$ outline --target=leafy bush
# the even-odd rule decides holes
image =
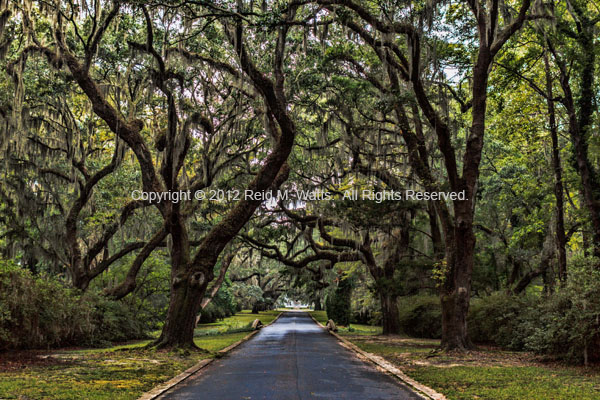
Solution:
[[[352,289],[351,303],[352,315],[351,322],[359,324],[380,325],[382,320],[381,315],[381,306],[377,297],[373,295],[373,291],[366,285],[362,285]]]
[[[383,315],[381,311],[373,311],[370,318],[367,323],[368,325],[377,326],[382,326],[383,320]]]
[[[564,287],[542,304],[536,315],[537,317],[532,323],[531,333],[525,341],[525,348],[534,352],[576,362],[600,361],[600,279],[599,260],[591,258],[575,258],[570,265],[568,282]]]
[[[87,292],[79,298],[79,304],[87,303],[86,308],[90,308],[94,310],[92,315],[93,329],[87,336],[80,339],[85,344],[93,346],[102,346],[114,341],[124,341],[146,337],[145,330],[147,326],[145,322],[137,316],[135,312],[129,307],[127,303],[111,300],[101,295],[91,292]]]
[[[536,311],[539,306],[539,299],[531,295],[510,295],[504,292],[496,292],[488,296],[472,300],[469,311],[468,322],[469,337],[475,342],[484,343],[491,343],[514,350],[522,350],[525,345],[525,340],[531,332],[531,319],[535,317]]]
[[[441,307],[439,298],[437,296],[425,295],[403,297],[399,298],[398,304],[400,316],[400,322],[403,332],[410,336],[426,338],[441,338]]]
[[[199,323],[203,324],[216,322],[216,321],[225,317],[221,310],[211,302],[201,311]]]
[[[351,297],[352,287],[350,279],[342,279],[339,284],[334,293],[327,298],[326,305],[326,310],[328,319],[332,319],[337,325],[348,326],[351,321]]]
[[[499,292],[480,299],[473,299],[470,307],[468,325],[470,338],[475,342],[484,343],[492,343],[516,350],[523,349],[528,332],[528,323],[535,301],[533,297],[512,296]],[[399,304],[400,322],[404,333],[414,337],[441,338],[441,307],[439,297],[432,295],[418,295],[399,298]]]
[[[568,283],[553,294],[545,297],[525,296],[513,296],[502,293],[496,293],[484,298],[472,301],[469,317],[469,332],[471,339],[477,342],[491,342],[503,347],[515,350],[529,350],[538,354],[579,363],[589,361],[600,360],[600,271],[597,267],[599,261],[589,258],[574,258],[570,265]]]
[[[23,269],[11,262],[0,260],[0,349],[53,347],[74,344],[100,345],[113,340],[117,341],[143,337],[143,324],[135,317],[135,313],[123,304],[90,292],[82,295],[77,291],[65,287],[58,279],[47,276],[33,276],[29,270]]]
[[[143,321],[146,331],[153,331],[162,329],[167,313],[169,302],[171,267],[169,262],[163,257],[159,255],[152,255],[144,262],[144,266],[138,274],[137,280],[141,283],[136,288],[134,292],[122,299],[119,303],[127,303],[127,308],[135,310],[136,318],[139,321]],[[122,282],[125,278],[134,257],[131,257],[120,263],[119,268],[113,268],[103,274],[104,282],[97,279],[93,280],[90,289],[94,288],[99,292],[103,290],[107,287],[111,287],[116,282]]]
[[[216,321],[230,316],[235,314],[237,310],[237,303],[235,302],[233,294],[231,290],[231,284],[227,281],[225,281],[215,296],[207,306],[200,312],[200,323],[212,323]]]

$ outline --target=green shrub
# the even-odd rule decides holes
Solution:
[[[599,260],[591,258],[577,258],[572,260],[569,270],[569,276],[567,284],[544,302],[536,314],[537,318],[531,322],[531,333],[525,341],[525,348],[534,352],[578,363],[600,360],[600,272],[598,268]]]
[[[381,311],[373,311],[371,315],[371,318],[369,319],[367,324],[373,326],[382,326],[383,320],[383,315]]]
[[[349,279],[342,279],[339,283],[334,293],[327,298],[326,305],[327,318],[333,320],[337,325],[348,326],[351,321],[351,299],[352,285]]]
[[[87,337],[81,339],[83,343],[91,346],[98,345],[103,345],[109,342],[117,342],[146,337],[145,332],[146,324],[139,318],[135,314],[131,308],[125,303],[109,299],[104,296],[91,292],[86,292],[80,299],[80,303],[87,302],[86,307],[91,307],[94,311],[92,316],[94,329]]]
[[[495,293],[485,298],[472,300],[468,323],[470,338],[476,342],[490,342],[505,348],[516,350],[527,350],[550,357],[579,363],[600,360],[600,271],[597,267],[599,261],[589,258],[574,258],[569,265],[569,279],[565,286],[557,289],[556,293],[546,296],[523,295],[513,296],[502,293]]]
[[[212,323],[218,320],[231,316],[235,314],[238,306],[234,299],[231,289],[231,284],[227,281],[226,281],[211,301],[200,313],[200,323]]]
[[[418,295],[399,298],[398,305],[400,316],[400,322],[403,332],[410,336],[426,338],[441,338],[441,307],[439,297],[428,295]]]
[[[539,299],[531,295],[510,295],[504,292],[496,292],[489,296],[471,300],[468,318],[468,324],[469,336],[472,341],[480,343],[491,343],[514,350],[520,350],[524,348],[526,339],[531,333],[531,319],[536,317],[536,311],[539,306]]]
[[[377,296],[374,296],[373,289],[365,285],[360,285],[352,289],[351,304],[352,313],[351,322],[358,324],[381,325],[382,320],[381,315],[381,306]]]
[[[121,303],[113,301],[92,292],[82,295],[76,290],[67,288],[58,279],[48,276],[33,276],[29,270],[23,269],[11,262],[0,260],[0,349],[56,347],[74,344],[99,345],[111,341],[120,341],[143,337],[143,325],[136,317],[134,312]]]
[[[234,314],[229,311],[221,307],[211,301],[201,312],[200,317],[200,323],[212,323],[225,318]]]

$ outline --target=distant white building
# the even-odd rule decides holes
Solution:
[[[304,303],[300,301],[293,300],[286,298],[285,298],[283,302],[285,308],[298,308],[303,309],[308,308],[311,306],[308,304]]]

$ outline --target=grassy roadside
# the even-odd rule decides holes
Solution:
[[[309,314],[315,319],[322,324],[325,325],[327,322],[328,321],[326,311],[310,311]]]
[[[274,320],[282,311],[275,310],[263,311],[258,314],[252,314],[250,310],[244,310],[231,317],[212,323],[199,325],[195,331],[195,336],[197,337],[205,335],[211,335],[224,332],[247,331],[254,320],[258,318],[264,325],[268,324]]]
[[[245,311],[216,323],[199,326],[195,333],[195,344],[207,351],[189,354],[143,349],[149,340],[127,345],[101,349],[80,349],[76,350],[12,352],[0,354],[0,399],[31,399],[92,400],[135,399],[155,386],[168,380],[203,359],[214,357],[214,353],[238,341],[248,334],[247,324],[258,318],[265,324],[271,322],[280,313],[276,311],[262,312],[258,315]]]
[[[344,336],[349,335],[376,335],[381,334],[382,330],[381,327],[375,326],[356,324],[350,324],[348,327],[338,326],[338,331],[337,333]],[[317,321],[324,325],[328,322],[326,311],[311,311],[308,313],[314,317]]]
[[[356,332],[340,329],[339,333],[365,351],[379,355],[396,365],[411,377],[445,395],[451,400],[481,399],[498,400],[528,399],[545,400],[590,400],[599,398],[600,388],[600,367],[590,368],[568,367],[560,364],[539,362],[531,353],[502,351],[495,348],[483,347],[466,354],[443,354],[436,355],[435,350],[439,345],[439,340],[419,339],[398,336],[388,337],[367,333],[365,328],[358,326]],[[315,318],[321,322],[325,319],[324,312],[312,312]]]

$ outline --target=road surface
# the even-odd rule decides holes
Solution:
[[[286,312],[273,324],[264,328],[250,340],[237,348],[223,358],[215,361],[163,395],[160,399],[235,400],[260,400],[350,399],[359,400],[392,399],[396,400],[421,398],[394,378],[376,370],[373,366],[358,359],[353,352],[341,346],[338,341],[313,322],[309,315],[303,312]]]

